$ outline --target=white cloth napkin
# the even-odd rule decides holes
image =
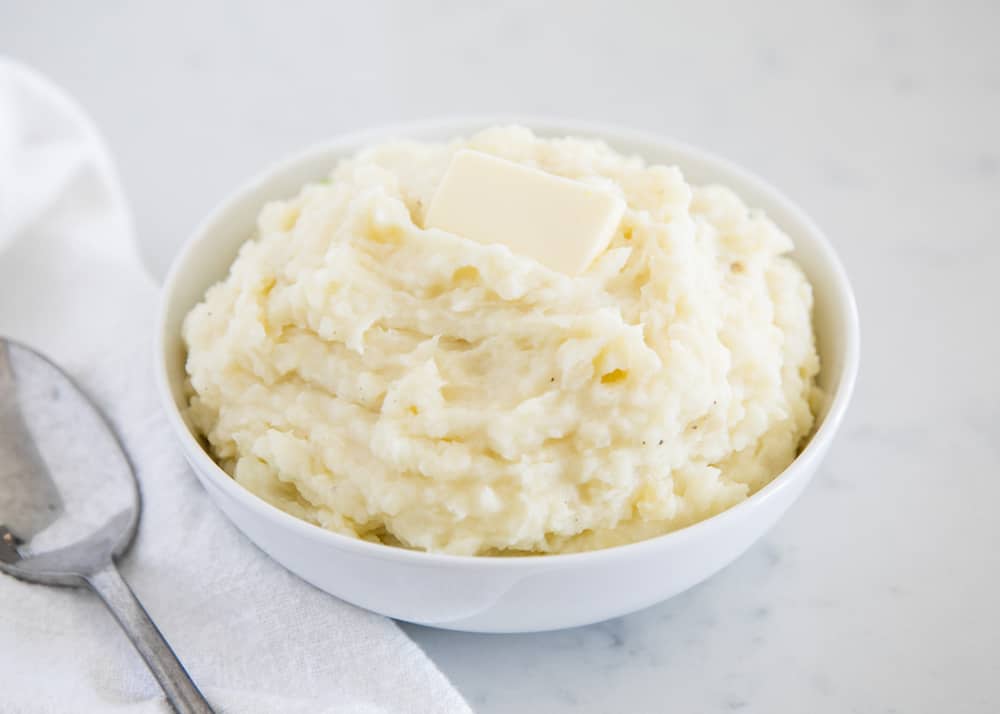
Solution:
[[[212,703],[222,712],[362,712],[469,712],[467,705],[421,650],[390,621],[348,605],[298,580],[255,548],[214,508],[185,464],[161,414],[151,375],[151,326],[157,290],[140,265],[133,242],[129,214],[107,153],[94,127],[69,97],[32,71],[0,57],[0,333],[41,349],[73,374],[111,419],[136,465],[145,503],[136,543],[120,565],[124,575]],[[0,574],[0,709],[4,712],[161,712],[169,710],[154,680],[101,604],[88,592],[31,585]]]

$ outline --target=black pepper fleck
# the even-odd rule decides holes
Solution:
[[[661,446],[664,444],[664,440],[662,438],[660,441],[659,439],[658,445],[662,445]]]

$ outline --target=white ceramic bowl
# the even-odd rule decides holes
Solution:
[[[416,552],[353,539],[321,529],[278,510],[235,483],[205,452],[183,417],[184,352],[180,336],[182,319],[212,284],[224,277],[240,246],[253,232],[258,209],[268,200],[293,195],[304,183],[326,176],[338,160],[367,145],[390,138],[446,140],[510,119],[448,121],[397,126],[347,136],[310,149],[264,172],[223,201],[190,237],[166,280],[160,317],[157,372],[164,405],[190,464],[215,504],[258,546],[298,576],[341,599],[394,618],[443,628],[490,632],[538,631],[583,625],[632,612],[671,597],[700,582],[734,560],[771,527],[807,485],[839,428],[854,386],[859,358],[859,332],[855,303],[848,280],[835,253],[818,228],[783,195],[759,179],[725,161],[673,141],[630,131],[561,121],[520,121],[541,135],[598,137],[623,153],[640,155],[650,162],[678,165],[692,183],[721,182],[736,190],[750,205],[764,209],[795,241],[795,256],[815,287],[815,326],[822,363],[820,382],[831,396],[814,436],[797,459],[770,484],[744,502],[701,523],[650,540],[588,553],[534,557],[468,557]]]

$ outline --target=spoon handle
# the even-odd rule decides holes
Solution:
[[[113,562],[109,562],[104,567],[85,577],[87,583],[103,601],[125,632],[162,688],[169,703],[177,714],[213,714],[213,711],[135,595],[121,576]]]

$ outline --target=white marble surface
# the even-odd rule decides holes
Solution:
[[[481,636],[408,628],[481,712],[994,712],[1000,709],[1000,527],[995,505],[1000,501],[1000,318],[1000,6],[996,2],[644,3],[620,1],[603,3],[247,3],[6,2],[0,5],[0,50],[37,66],[75,93],[96,117],[119,161],[150,264],[160,272],[195,221],[238,180],[287,151],[347,129],[433,115],[498,112],[558,115],[614,122],[669,134],[732,157],[784,188],[827,229],[853,277],[863,322],[862,377],[849,419],[816,483],[770,535],[724,573],[681,597],[621,620],[556,634]]]

